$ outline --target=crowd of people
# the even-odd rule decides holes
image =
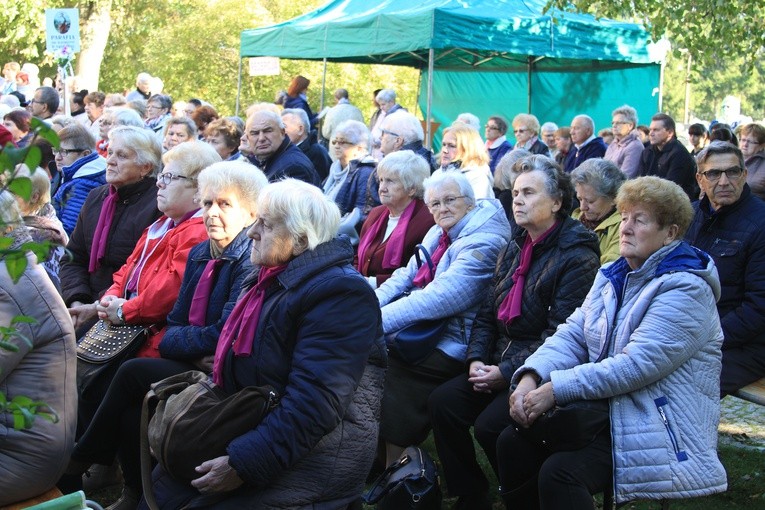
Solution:
[[[195,98],[179,104],[168,95],[151,92],[152,77],[142,72],[128,95],[81,91],[71,94],[71,115],[61,115],[59,91],[43,85],[5,114],[0,139],[18,147],[37,144],[43,156],[37,169],[19,168],[34,184],[29,200],[0,191],[0,212],[7,246],[18,247],[30,240],[51,240],[49,256],[28,265],[19,283],[12,282],[5,261],[0,262],[2,327],[19,314],[34,318],[0,355],[0,381],[8,398],[22,394],[51,405],[59,420],[0,438],[0,506],[31,497],[52,487],[76,488],[101,466],[120,467],[124,489],[110,510],[138,509],[143,491],[151,490],[163,509],[210,506],[217,508],[361,508],[360,497],[374,464],[389,465],[432,432],[446,487],[456,509],[491,509],[488,479],[477,460],[474,437],[491,463],[506,508],[594,508],[592,494],[610,491],[618,504],[638,498],[667,499],[707,495],[726,490],[725,471],[716,454],[720,399],[765,375],[765,126],[690,125],[691,151],[678,139],[674,119],[656,112],[643,133],[634,107],[616,107],[608,133],[597,132],[592,118],[582,112],[563,128],[524,112],[509,120],[496,113],[485,122],[466,112],[444,129],[438,154],[429,150],[420,120],[398,103],[393,89],[375,91],[375,112],[367,123],[345,89],[335,90],[336,105],[315,114],[305,96],[311,81],[298,75],[275,103],[254,103],[243,118],[220,116],[213,106]],[[199,476],[189,483],[175,479],[157,464],[150,488],[142,485],[139,457],[141,402],[153,382],[190,370],[202,370],[228,395],[250,386],[270,385],[281,398],[259,425],[229,442],[226,453],[194,467]],[[560,452],[534,442],[524,432],[551,409],[580,401],[606,401],[608,425],[583,446]],[[148,332],[137,354],[94,382],[77,373],[75,345],[97,324],[144,326]],[[423,321],[441,321],[438,339],[422,359],[411,360],[385,342],[393,333]],[[33,135],[32,116],[58,131],[58,148]]]

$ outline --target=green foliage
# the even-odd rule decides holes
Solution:
[[[42,401],[37,401],[24,396],[16,396],[8,402],[4,394],[0,393],[0,413],[8,413],[12,414],[14,423],[14,430],[27,429],[31,428],[37,418],[42,418],[53,423],[59,422],[59,416],[55,411]]]

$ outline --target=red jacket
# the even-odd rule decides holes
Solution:
[[[208,239],[201,215],[188,219],[169,231],[148,258],[142,269],[136,296],[123,304],[124,321],[129,324],[155,324],[158,330],[151,333],[147,342],[138,352],[137,357],[160,357],[158,346],[165,332],[167,316],[172,309],[178,296],[190,248]],[[113,284],[104,294],[124,297],[127,284],[133,269],[142,255],[147,238],[149,228],[145,229],[135,248],[125,263],[113,276]],[[165,221],[166,216],[161,216],[157,222]]]
[[[422,242],[425,235],[435,223],[433,217],[422,200],[415,198],[415,207],[405,235],[403,256],[401,262],[401,266],[405,266],[414,254],[416,245]],[[382,228],[380,233],[371,243],[365,255],[365,260],[356,265],[364,276],[376,276],[378,286],[385,282],[397,268],[386,268],[382,266],[387,241],[380,243],[386,229]],[[387,210],[386,206],[378,206],[371,210],[361,229],[360,239],[366,232]]]

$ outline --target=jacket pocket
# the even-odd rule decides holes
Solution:
[[[709,253],[714,257],[731,257],[736,255],[741,250],[742,244],[739,240],[729,240],[717,238],[709,249]]]
[[[681,439],[677,427],[673,422],[666,396],[663,396],[653,400],[656,406],[660,417],[664,425],[672,446],[675,455],[678,461],[684,461],[688,460],[688,455],[682,448]]]

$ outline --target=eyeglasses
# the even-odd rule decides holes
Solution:
[[[458,199],[465,197],[463,196],[455,196],[453,197],[446,197],[440,201],[433,201],[427,204],[428,209],[431,211],[438,211],[441,207],[443,205],[449,209]]]
[[[45,102],[34,100],[36,99],[33,99],[29,101],[30,104],[33,103],[41,104],[45,104]]]
[[[524,128],[520,129],[514,129],[513,132],[517,134],[518,133],[523,133],[529,131],[528,129]]]
[[[489,124],[485,125],[485,128],[489,130],[498,130],[500,129],[496,126],[488,125]]]
[[[73,149],[63,149],[59,148],[61,149],[55,149],[54,152],[57,155],[63,156],[67,156],[70,154],[75,153],[79,153],[84,151],[88,149],[79,149],[81,148]]]
[[[708,181],[712,182],[716,182],[725,174],[728,179],[732,181],[736,180],[741,177],[744,171],[741,167],[732,167],[727,169],[722,170],[718,169],[711,169],[701,173]]]
[[[615,121],[611,123],[612,127],[626,124],[630,124],[629,122],[623,121]]]
[[[170,173],[172,172],[162,172],[157,178],[157,184],[161,183],[165,186],[169,185],[171,181],[181,179],[187,180],[191,180],[191,178],[186,176]]]
[[[355,145],[351,142],[346,140],[338,139],[334,139],[331,141],[332,145]]]
[[[400,137],[400,135],[391,131],[382,129],[384,130],[381,130],[382,134],[387,134],[394,137]]]
[[[150,109],[163,109],[162,106],[154,105],[155,104],[150,104],[145,108]]]

